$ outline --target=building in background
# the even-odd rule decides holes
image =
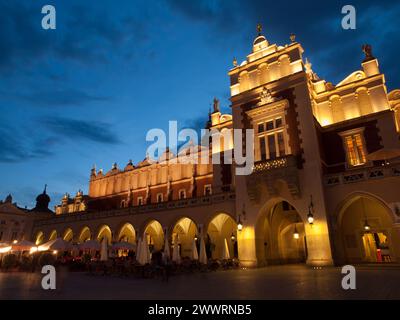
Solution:
[[[233,68],[229,71],[232,115],[221,114],[218,101],[214,100],[214,109],[210,115],[207,127],[225,133],[219,144],[212,144],[209,157],[223,153],[247,141],[233,141],[231,129],[254,129],[254,151],[255,163],[253,173],[247,176],[235,175],[236,164],[191,164],[173,163],[177,156],[167,149],[156,164],[146,159],[135,166],[131,161],[121,170],[115,163],[107,174],[92,168],[88,196],[79,191],[74,199],[66,195],[54,214],[50,212],[35,219],[31,235],[32,239],[39,243],[58,236],[72,242],[83,242],[90,239],[134,242],[140,237],[146,236],[153,250],[162,250],[166,237],[172,242],[179,241],[183,256],[188,255],[194,238],[205,237],[211,258],[220,258],[227,238],[232,256],[237,256],[244,267],[301,262],[316,266],[349,263],[379,263],[400,261],[400,104],[400,89],[388,94],[383,75],[369,45],[363,47],[364,57],[360,70],[353,72],[341,82],[336,85],[319,78],[309,61],[303,57],[304,50],[293,34],[289,44],[282,46],[269,43],[259,27],[251,52],[240,65],[235,58]],[[201,155],[205,150],[197,146],[190,146],[179,153],[194,152]]]

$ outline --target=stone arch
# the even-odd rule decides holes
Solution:
[[[280,197],[276,197],[269,200],[263,205],[258,214],[256,222],[256,251],[257,259],[260,265],[286,264],[291,263],[305,263],[307,258],[307,246],[304,222],[298,210],[290,202],[285,199]]]
[[[104,224],[98,228],[98,229],[96,238],[98,242],[102,242],[103,238],[106,238],[109,245],[112,243],[113,235],[111,228],[108,225]]]
[[[74,234],[72,229],[70,228],[68,228],[63,232],[62,239],[68,242],[72,242]]]
[[[207,255],[212,258],[216,259],[220,259],[222,256],[223,248],[225,244],[225,238],[227,242],[231,259],[238,256],[237,239],[237,224],[235,219],[231,215],[227,213],[221,212],[213,215],[207,224],[205,229],[206,241],[206,247]]]
[[[188,217],[181,217],[175,221],[170,228],[170,235],[171,243],[174,243],[174,241],[177,241],[180,247],[180,252],[182,257],[190,257],[192,249],[193,241],[198,234],[199,234],[197,224],[194,220]]]
[[[335,218],[335,226],[334,239],[337,259],[338,263],[371,263],[392,262],[400,260],[400,232],[395,226],[395,217],[393,212],[389,206],[380,198],[372,194],[361,192],[356,192],[351,194],[339,204]]]
[[[149,245],[150,249],[151,252],[158,251],[162,250],[162,249],[164,245],[164,232],[163,228],[161,224],[158,220],[152,219],[154,220],[148,220],[143,229],[143,236],[147,236],[147,241]]]
[[[136,241],[136,231],[132,224],[128,222],[124,222],[118,229],[117,238],[116,240],[120,242],[123,241],[125,241],[134,244]]]
[[[52,230],[50,233],[48,240],[51,241],[57,239],[58,235],[57,230]]]
[[[90,228],[88,226],[84,226],[81,230],[79,234],[78,242],[81,243],[83,243],[87,241],[92,239],[92,234]]]
[[[35,236],[35,243],[37,246],[43,244],[45,239],[45,235],[43,231],[38,231]]]

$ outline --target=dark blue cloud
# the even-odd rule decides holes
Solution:
[[[28,94],[23,94],[16,98],[22,99],[25,103],[27,102],[32,105],[47,106],[53,107],[74,106],[79,106],[91,102],[99,102],[110,101],[110,98],[106,97],[91,95],[85,92],[78,90],[73,89],[71,90],[60,90],[39,92],[35,92]]]
[[[45,127],[53,133],[67,139],[71,139],[77,142],[86,141],[107,144],[117,144],[122,143],[120,139],[111,129],[109,124],[101,122],[80,120],[58,117],[49,117],[42,120],[40,124]]]

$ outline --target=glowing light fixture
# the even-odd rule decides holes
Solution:
[[[371,229],[370,225],[369,225],[367,220],[366,219],[364,226],[364,230],[366,231],[370,231]]]
[[[233,243],[236,239],[235,235],[234,234],[233,232],[231,235],[231,240]]]
[[[12,247],[10,246],[6,247],[4,247],[0,248],[0,253],[6,253],[10,251],[11,251]]]
[[[237,227],[238,231],[242,231],[243,229],[243,224],[241,220],[241,216],[239,213],[239,217]],[[245,219],[246,214],[245,209],[245,205],[243,204],[242,214]]]
[[[311,194],[311,199],[309,207],[309,212],[307,216],[308,223],[311,225],[313,225],[314,221],[314,206],[312,196]]]
[[[300,238],[300,235],[297,229],[297,225],[295,223],[295,227],[293,235],[294,239],[296,239],[296,240]]]
[[[57,255],[58,253],[57,249],[56,251],[55,249],[53,252],[54,255]]]
[[[19,241],[15,240],[14,239],[13,244],[17,244],[18,242]]]
[[[32,247],[30,250],[30,254],[32,254],[38,252],[38,247]]]
[[[242,231],[243,229],[243,225],[239,217],[239,221],[237,227],[238,231]]]
[[[198,239],[197,233],[194,238],[194,239],[197,243]]]

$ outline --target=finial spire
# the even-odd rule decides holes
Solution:
[[[46,183],[44,189],[43,194],[46,194],[47,190],[47,185]]]
[[[233,66],[236,67],[238,66],[238,62],[236,58],[237,57],[234,57],[233,62]]]
[[[261,23],[258,23],[257,25],[257,29],[258,35],[261,35],[262,31],[263,28]]]

